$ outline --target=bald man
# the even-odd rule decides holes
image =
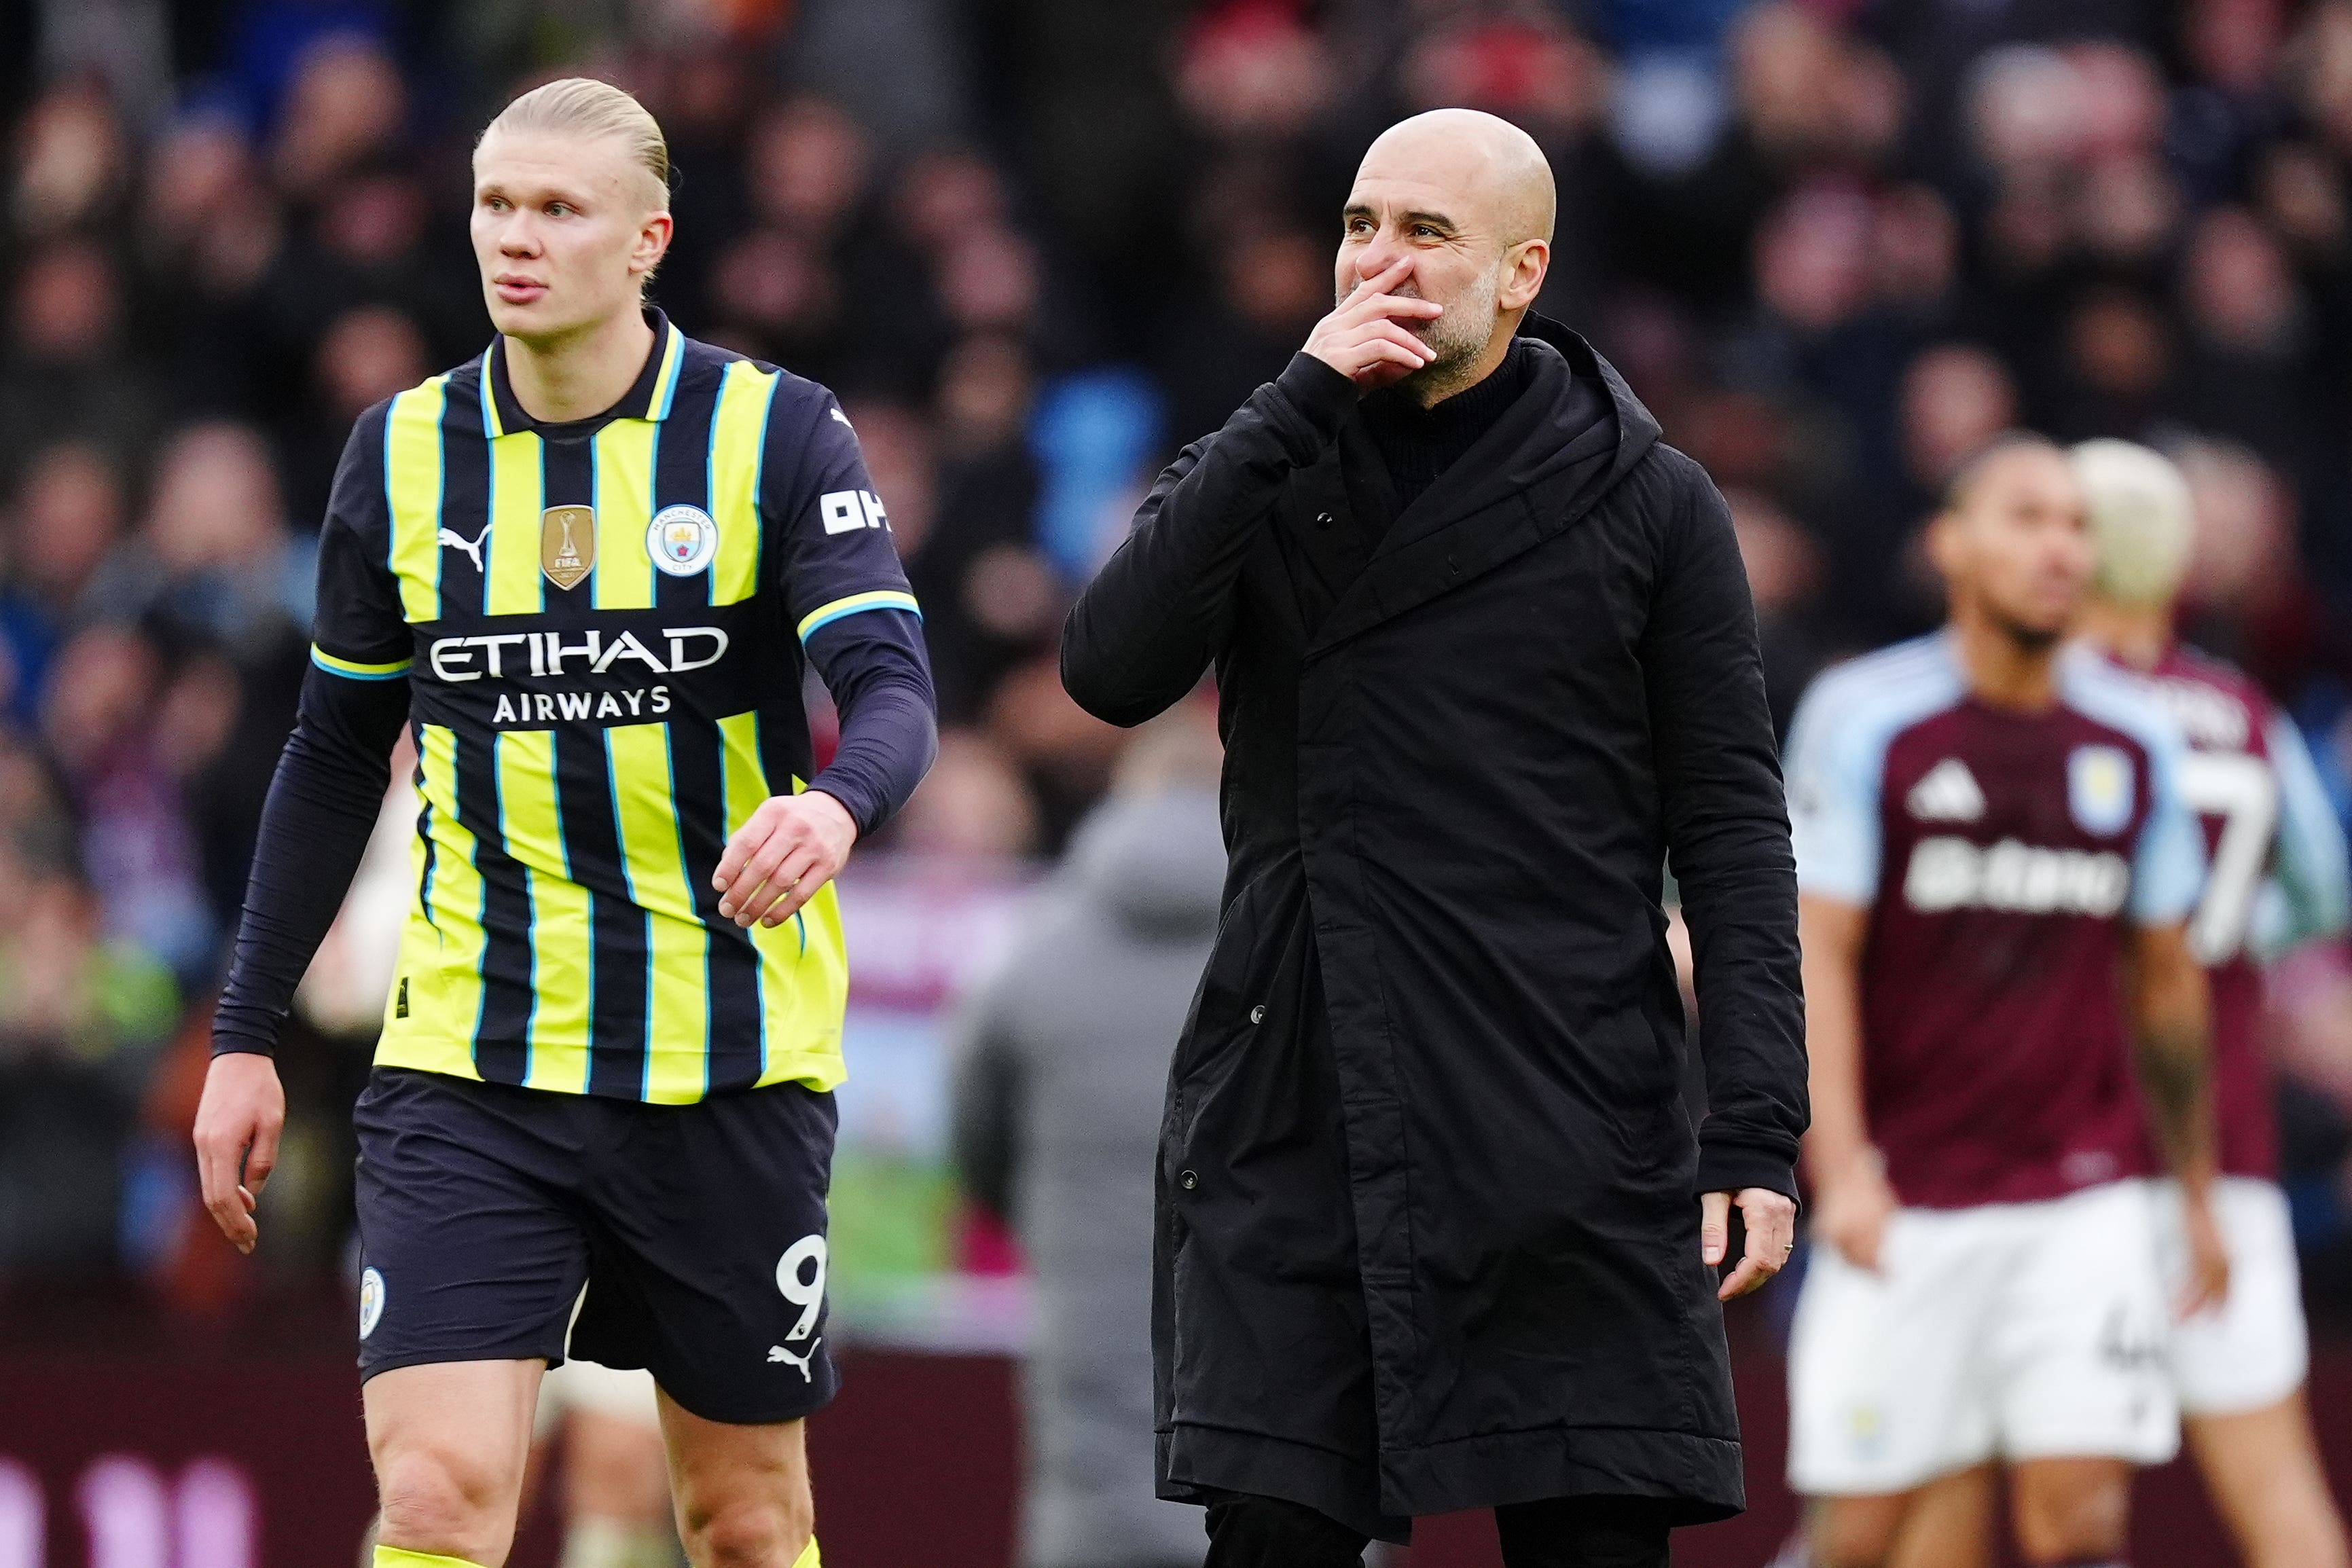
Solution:
[[[1355,1564],[1370,1538],[1406,1541],[1414,1515],[1493,1506],[1509,1565],[1664,1565],[1671,1526],[1725,1517],[1743,1505],[1739,1443],[1717,1301],[1762,1284],[1788,1256],[1806,1092],[1791,852],[1747,585],[1721,497],[1580,337],[1530,312],[1549,261],[1553,184],[1537,145],[1492,116],[1444,110],[1392,127],[1368,152],[1341,215],[1333,309],[1285,371],[1160,476],[1125,544],[1074,608],[1063,641],[1065,684],[1089,712],[1131,726],[1179,701],[1213,667],[1227,749],[1223,805],[1230,862],[1218,939],[1174,1059],[1157,1173],[1155,1349],[1160,1495],[1207,1504],[1212,1568]],[[1696,1132],[1683,1103],[1685,1034],[1659,895],[1670,859],[1696,940],[1709,1110]],[[1732,1208],[1745,1215],[1745,1246],[1727,1244]]]

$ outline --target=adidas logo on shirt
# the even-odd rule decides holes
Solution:
[[[1982,818],[1987,806],[1981,790],[1966,764],[1957,758],[1947,758],[1917,780],[1906,797],[1906,809],[1915,819],[1941,821],[1973,821]]]

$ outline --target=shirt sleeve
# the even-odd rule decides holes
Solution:
[[[2280,811],[2276,849],[2276,879],[2284,910],[2275,933],[2265,933],[2264,949],[2276,952],[2341,931],[2352,918],[2352,878],[2345,833],[2299,729],[2283,714],[2273,714],[2266,729],[2267,748],[2279,790]]]
[[[1880,811],[1884,755],[1845,709],[1834,674],[1813,684],[1791,722],[1786,758],[1793,848],[1800,892],[1857,906],[1870,905],[1877,894],[1882,851]]]
[[[781,539],[781,586],[797,635],[804,645],[820,630],[867,611],[891,609],[920,615],[898,557],[885,504],[874,487],[855,430],[829,393],[779,413],[778,422],[798,424],[796,431],[771,430],[771,440],[791,440],[800,454],[789,477],[764,499]]]
[[[404,615],[398,585],[388,561],[391,523],[383,474],[383,431],[386,408],[366,413],[356,423],[340,461],[320,534],[312,662],[320,669],[348,679],[380,681],[405,679],[413,654],[413,635]]]
[[[2168,720],[2164,727],[2154,731],[2146,743],[2150,771],[2151,808],[2140,832],[2134,854],[2130,914],[2135,923],[2144,926],[2168,925],[2189,918],[2202,891],[2206,869],[2203,832],[2183,793],[2181,779],[2186,747]]]
[[[799,638],[840,711],[840,740],[833,760],[809,785],[839,800],[858,825],[861,837],[871,833],[908,799],[936,756],[936,704],[917,601],[908,588],[882,500],[875,491],[853,428],[828,393],[799,439],[798,474],[770,503],[783,539],[782,590]]]

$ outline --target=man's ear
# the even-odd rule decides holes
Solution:
[[[670,214],[665,210],[653,213],[645,221],[631,256],[632,269],[649,275],[664,258],[674,234],[674,223]]]
[[[1528,239],[1509,248],[1504,258],[1502,283],[1497,294],[1497,308],[1504,312],[1517,311],[1531,305],[1541,290],[1549,267],[1549,243],[1541,239]]]
[[[1925,555],[1939,578],[1948,585],[1952,578],[1958,556],[1961,521],[1949,508],[1942,508],[1931,517],[1923,530],[1921,541]]]

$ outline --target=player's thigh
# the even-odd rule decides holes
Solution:
[[[1984,1568],[1990,1562],[1993,1471],[1990,1465],[1980,1465],[1937,1478],[1913,1491],[1889,1495],[1822,1498],[1811,1505],[1807,1517],[1807,1545],[1813,1568]]]
[[[2175,1397],[2165,1358],[2171,1317],[2158,1270],[2149,1195],[2141,1182],[2117,1182],[2011,1210],[2019,1238],[2013,1266],[2003,1279],[1990,1328],[1989,1364],[2001,1455],[2013,1462],[2049,1458],[2162,1463],[2178,1451],[2179,1432]]]
[[[565,1511],[573,1519],[604,1519],[637,1526],[667,1526],[671,1515],[670,1482],[656,1391],[650,1375],[640,1370],[621,1370],[574,1358],[549,1374],[541,1402],[562,1385]]]
[[[2308,1369],[2308,1333],[2302,1305],[2298,1266],[2286,1197],[2273,1183],[2232,1176],[2216,1185],[2217,1215],[2231,1258],[2230,1291],[2223,1303],[2174,1325],[2166,1355],[2184,1416],[2224,1416],[2271,1409],[2290,1397],[2303,1384]],[[2181,1198],[2176,1183],[2155,1184],[2152,1196],[2159,1263],[2168,1293],[2176,1298],[2188,1279],[2188,1253]]]
[[[2127,1543],[2132,1464],[2121,1459],[2099,1457],[2032,1458],[2013,1465],[2010,1473],[2012,1523],[2020,1551],[2030,1564],[2057,1564],[2119,1556]]]
[[[1980,1465],[1932,1481],[1919,1490],[1906,1512],[1885,1568],[1990,1568],[1993,1551],[1992,1529],[1996,1500],[1995,1471],[1991,1465]]]
[[[360,1363],[363,1379],[408,1366],[499,1360],[559,1361],[589,1260],[588,1237],[567,1190],[577,1178],[572,1123],[585,1109],[577,1097],[458,1081],[424,1072],[379,1071],[353,1110],[359,1149],[355,1198],[362,1258]]]
[[[590,1202],[591,1281],[570,1342],[577,1354],[610,1366],[648,1368],[668,1398],[707,1421],[767,1427],[801,1419],[828,1404],[838,1383],[827,1343],[828,1253],[826,1202],[835,1123],[832,1095],[783,1085],[712,1098],[697,1105],[635,1107],[631,1134],[602,1163]]]
[[[393,1368],[368,1379],[362,1388],[365,1430],[381,1496],[381,1538],[388,1544],[487,1563],[501,1561],[512,1534],[530,1444],[533,1411],[544,1363],[535,1360],[486,1360],[419,1364]]]
[[[1814,1497],[1892,1497],[1985,1461],[1992,1453],[1992,1427],[1978,1356],[1988,1303],[2001,1268],[2002,1228],[1981,1211],[1913,1211],[1899,1212],[1889,1224],[1879,1272],[1859,1270],[1824,1244],[1812,1248],[1802,1283],[1790,1346],[1791,1435],[1790,1477],[1794,1490]]]
[[[2185,1431],[2202,1474],[2252,1568],[2344,1568],[2347,1559],[2346,1538],[2316,1448],[2303,1393],[2299,1389],[2269,1407],[2223,1416],[2186,1416]]]
[[[785,1568],[794,1563],[814,1532],[803,1421],[744,1425],[709,1420],[685,1408],[665,1391],[660,1397],[661,1424],[668,1452],[679,1531],[697,1567],[714,1562],[759,1563],[763,1568]]]

